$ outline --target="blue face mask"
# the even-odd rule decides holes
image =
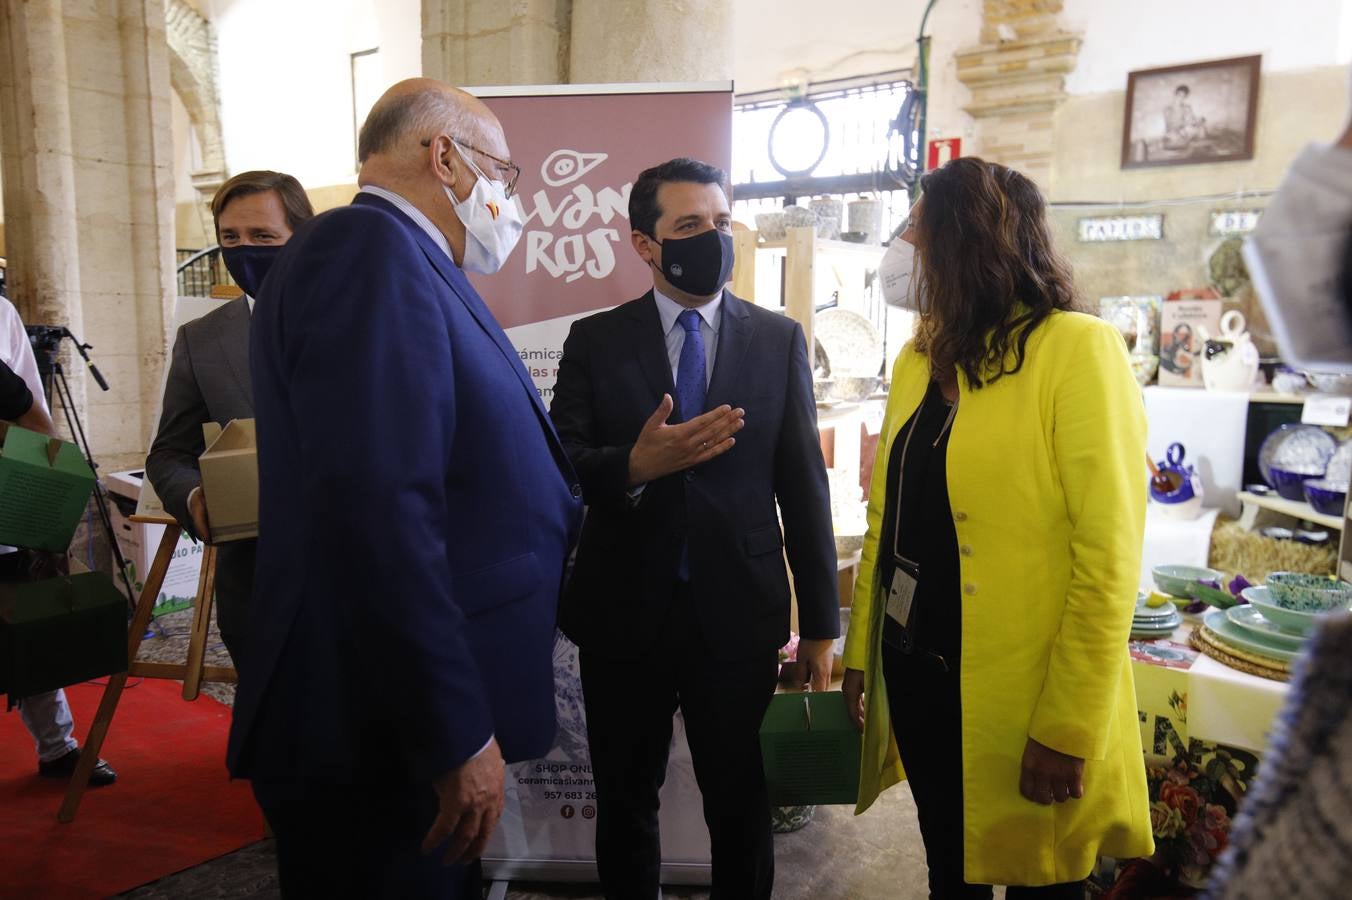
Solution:
[[[240,245],[222,248],[222,258],[228,272],[239,287],[248,295],[256,298],[269,271],[284,245],[273,245]]]

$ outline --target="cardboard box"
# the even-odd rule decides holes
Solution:
[[[230,421],[223,430],[213,423],[203,425],[207,448],[199,458],[203,491],[206,499],[212,542],[219,543],[256,537],[258,533],[258,481],[255,422],[252,418]]]
[[[108,474],[104,479],[111,495],[110,516],[120,549],[131,570],[130,576],[138,595],[158,549],[166,526],[148,523],[131,521],[130,516],[141,512],[142,495],[151,489],[143,471],[133,470]],[[205,545],[194,542],[188,534],[175,526],[179,536],[171,561],[155,601],[153,615],[157,617],[190,607],[195,600]]]
[[[94,487],[94,474],[78,448],[73,444],[0,421],[0,544],[65,553],[68,547]]]
[[[1159,385],[1164,386],[1187,387],[1203,387],[1200,365],[1205,343],[1200,333],[1203,329],[1213,337],[1218,334],[1223,302],[1219,299],[1174,299],[1170,298],[1161,305]]]
[[[97,572],[71,575],[41,581],[0,585],[0,690],[17,699],[128,670],[127,601],[106,574]]]
[[[842,692],[834,691],[823,693],[780,693],[773,696],[760,730],[760,740],[771,806],[856,804],[860,772],[861,736],[849,719]]]

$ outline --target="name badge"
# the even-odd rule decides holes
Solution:
[[[886,614],[899,626],[904,629],[908,627],[910,614],[917,585],[917,579],[899,565],[894,572],[889,592],[886,608]]]

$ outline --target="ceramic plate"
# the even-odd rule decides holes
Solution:
[[[1151,608],[1145,599],[1138,599],[1137,605],[1134,612],[1134,618],[1138,621],[1157,619],[1168,619],[1177,615],[1177,610],[1172,604],[1166,603]]]
[[[1182,622],[1182,616],[1178,609],[1170,604],[1161,609],[1138,609],[1133,618],[1133,623],[1146,627],[1162,627],[1172,622]]]
[[[867,376],[880,374],[884,360],[883,341],[878,331],[866,317],[848,310],[833,308],[817,313],[813,321],[814,338],[820,342],[829,360],[833,375],[855,374]]]
[[[1299,474],[1323,476],[1331,459],[1339,447],[1337,442],[1328,432],[1316,426],[1297,424],[1284,424],[1268,435],[1261,446],[1258,455],[1258,464],[1265,480],[1275,487],[1270,471],[1272,467]]]
[[[1303,638],[1286,632],[1264,617],[1258,609],[1250,604],[1228,608],[1225,613],[1230,622],[1247,631],[1269,639],[1273,644],[1297,650],[1303,643]]]
[[[1352,437],[1340,445],[1328,462],[1324,479],[1345,485],[1352,481]]]
[[[1299,652],[1285,646],[1279,646],[1276,641],[1245,630],[1232,623],[1227,616],[1227,611],[1212,609],[1203,615],[1203,622],[1222,642],[1257,655],[1284,662],[1292,662]]]

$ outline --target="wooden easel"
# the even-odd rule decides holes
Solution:
[[[157,663],[136,661],[142,638],[149,625],[155,604],[182,531],[175,519],[164,515],[132,515],[129,520],[140,523],[165,525],[164,532],[136,604],[128,634],[129,671],[111,675],[81,750],[80,759],[69,783],[58,816],[60,822],[71,823],[86,789],[128,678],[135,677],[183,680],[183,698],[190,701],[198,698],[202,682],[236,683],[238,677],[233,667],[205,666],[205,651],[213,602],[217,552],[214,545],[206,544],[194,606],[194,618],[185,661],[181,663]]]

